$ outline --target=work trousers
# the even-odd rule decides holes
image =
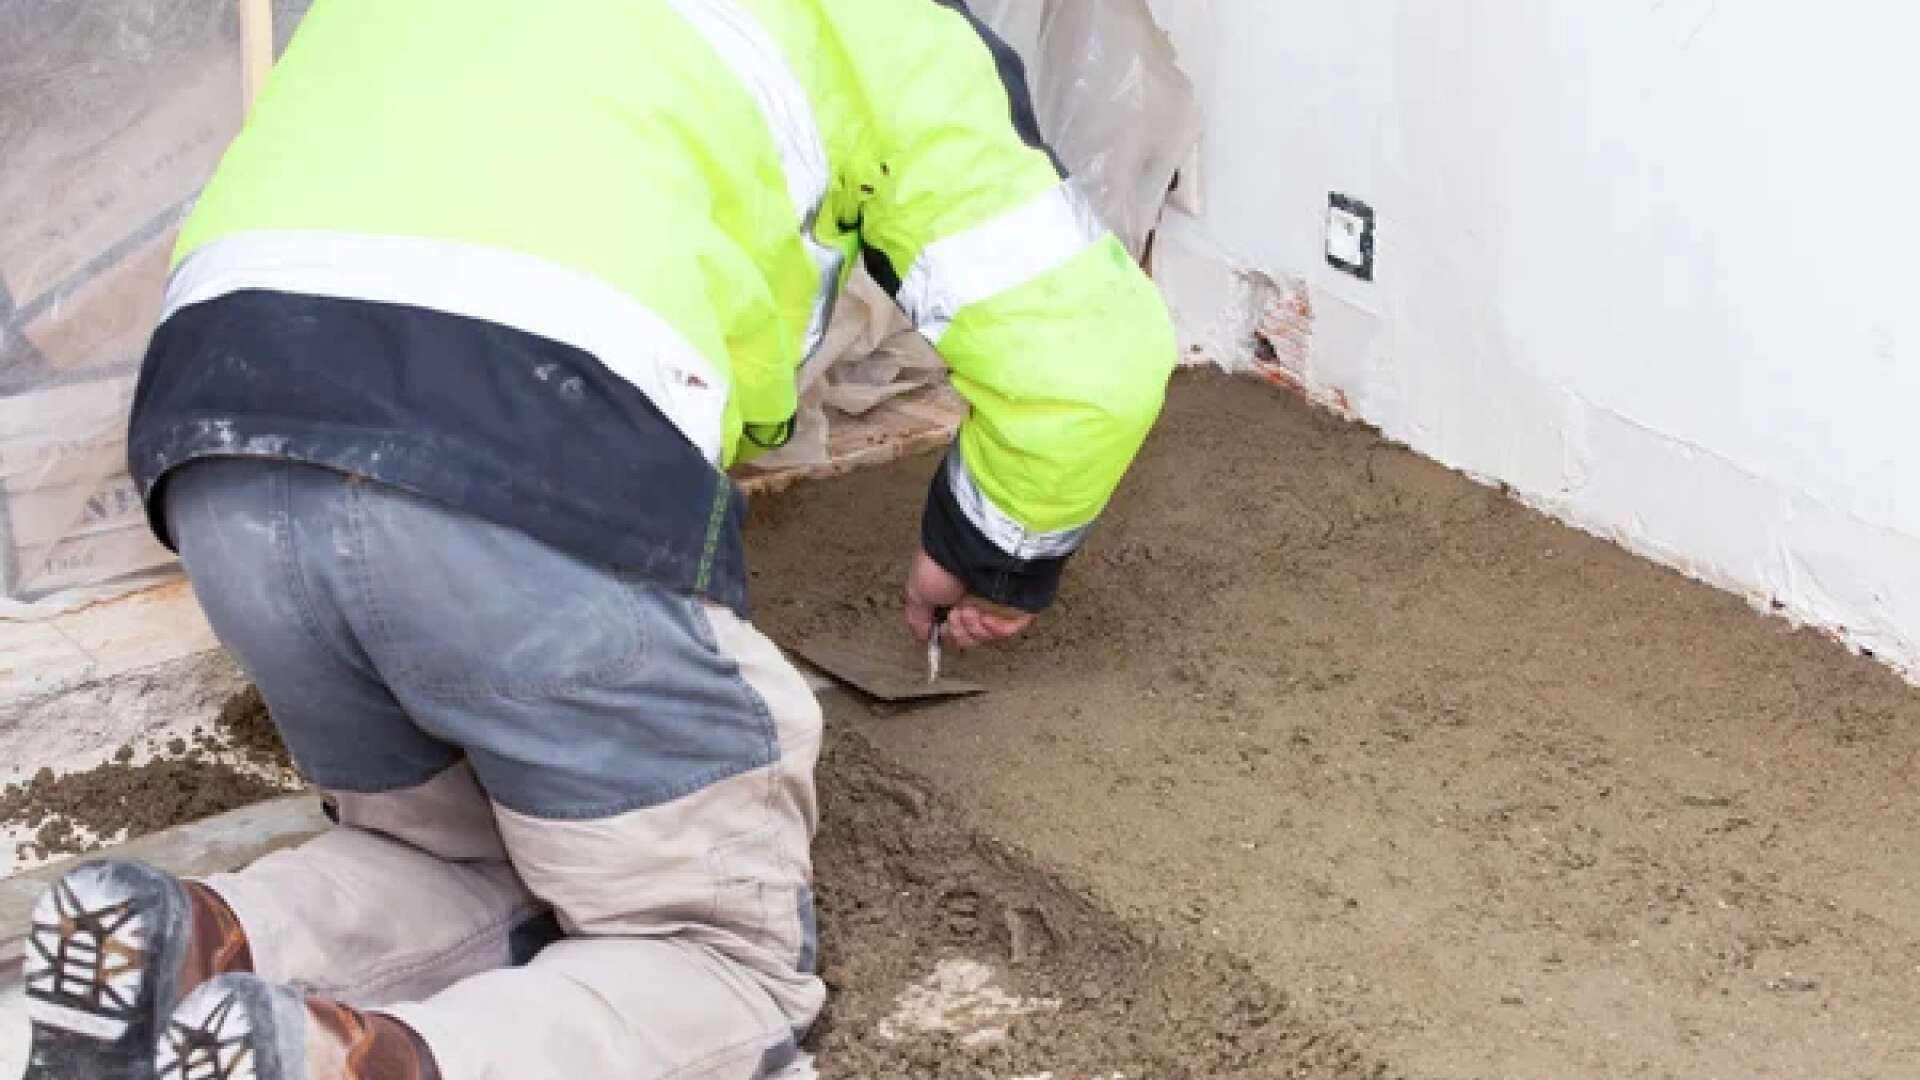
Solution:
[[[822,718],[810,688],[774,645],[733,612],[566,553],[522,533],[370,481],[280,460],[221,459],[186,465],[166,482],[163,507],[197,595],[218,635],[257,684],[299,771],[325,793],[338,825],[314,840],[205,882],[235,910],[261,976],[395,1016],[422,1035],[447,1080],[738,1078],[806,1074],[797,1041],[820,1011],[809,848],[817,818],[814,779]]]

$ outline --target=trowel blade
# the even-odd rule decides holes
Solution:
[[[985,686],[963,679],[945,676],[929,683],[924,669],[883,660],[837,642],[817,640],[789,643],[790,650],[831,677],[854,688],[867,696],[886,702],[895,702],[963,697],[987,692]]]

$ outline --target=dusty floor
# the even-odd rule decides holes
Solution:
[[[1023,644],[961,662],[961,671],[997,688],[989,697],[903,714],[845,710],[833,719],[963,807],[980,828],[1056,870],[1103,906],[1245,959],[1305,1016],[1354,1033],[1354,1044],[1396,1073],[1433,1077],[1920,1077],[1920,696],[1882,668],[1604,543],[1548,522],[1502,497],[1254,383],[1192,376],[1177,383],[1164,424],[1072,575],[1062,602]],[[847,631],[892,649],[899,569],[932,460],[804,487],[758,505],[753,536],[761,625],[780,634]]]
[[[827,807],[816,853],[823,947],[822,972],[834,994],[814,1041],[825,1080],[1005,1080],[1049,1076],[1057,1080],[1125,1078],[1382,1080],[1398,1074],[1327,1026],[1292,1009],[1283,995],[1222,949],[1155,933],[1148,924],[1125,924],[1071,887],[973,830],[963,810],[896,764],[886,762],[856,733],[834,733],[821,774]],[[924,988],[945,983],[947,1004],[916,1026],[908,1009]],[[986,993],[949,976],[957,967],[992,976]]]
[[[1230,1078],[1295,1077],[1304,1080],[1382,1080],[1395,1074],[1324,1027],[1292,1011],[1281,994],[1222,951],[1164,939],[1146,926],[1124,924],[1063,883],[972,831],[960,809],[875,753],[856,732],[834,733],[821,772],[830,799],[817,849],[824,975],[835,991],[812,1040],[824,1080],[1004,1080],[1048,1076],[1060,1080],[1108,1080],[1113,1077]],[[13,1077],[23,1064],[25,1028],[17,992],[0,983],[0,1077]],[[89,769],[69,785],[123,791],[138,777],[161,775],[134,765],[106,785]],[[178,801],[155,797],[146,813],[192,813]]]
[[[834,732],[820,775],[829,802],[817,848],[824,975],[834,989],[832,1005],[811,1040],[827,1080],[1159,1077],[1296,1077],[1317,1080],[1375,1080],[1391,1073],[1320,1024],[1296,1015],[1278,991],[1221,951],[1163,939],[1144,924],[1127,924],[972,829],[964,813],[876,754],[857,732]],[[290,765],[257,694],[248,691],[185,737],[124,747],[105,763],[68,771],[44,770],[0,790],[0,821],[31,829],[31,858],[82,853],[271,796],[291,786]],[[0,995],[0,1077],[19,1064],[17,1011]]]
[[[958,664],[995,688],[988,698],[907,712],[835,705],[819,858],[825,974],[837,991],[819,1041],[832,1078],[1390,1077],[1920,1077],[1920,796],[1914,788],[1920,697],[1877,666],[1584,536],[1254,383],[1185,376],[1143,461],[1072,573],[1063,601],[1023,643]],[[932,460],[918,460],[762,500],[752,530],[761,625],[780,635],[845,631],[914,661],[897,636],[895,594]],[[947,1007],[908,1015],[944,983]]]
[[[817,847],[823,976],[833,988],[832,1004],[810,1040],[826,1080],[962,1080],[1046,1076],[1062,1080],[1107,1080],[1112,1077],[1231,1078],[1297,1077],[1303,1080],[1385,1080],[1390,1070],[1320,1024],[1292,1011],[1283,995],[1223,951],[1165,939],[1145,924],[1126,924],[1046,873],[972,830],[963,812],[875,753],[858,733],[835,731],[820,773],[829,803]],[[256,770],[287,767],[256,695],[231,702],[195,745],[161,746],[160,756],[41,776],[0,793],[0,816],[24,813],[41,826],[38,845],[55,854],[98,850],[98,836],[137,835],[273,794]],[[22,1030],[0,989],[0,1077],[20,1064]]]

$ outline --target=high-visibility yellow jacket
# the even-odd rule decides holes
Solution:
[[[1032,609],[1051,600],[1061,563],[1105,504],[1157,414],[1176,350],[1163,302],[1040,140],[1017,59],[954,0],[318,0],[186,224],[136,406],[130,453],[165,535],[158,493],[168,470],[200,456],[248,453],[304,459],[398,484],[663,581],[744,607],[737,498],[719,470],[781,439],[796,410],[796,372],[818,342],[854,259],[863,259],[948,362],[973,411],[933,488],[924,529],[930,552],[983,595]]]

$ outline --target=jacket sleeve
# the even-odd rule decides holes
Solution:
[[[923,520],[923,545],[932,557],[983,597],[1031,612],[1052,603],[1063,568],[1127,470],[1159,411],[1177,353],[1170,319],[1156,289],[1104,225],[1039,135],[1021,62],[957,0],[827,0],[870,123],[860,163],[861,231],[868,267],[944,357],[972,410],[929,493]]]

